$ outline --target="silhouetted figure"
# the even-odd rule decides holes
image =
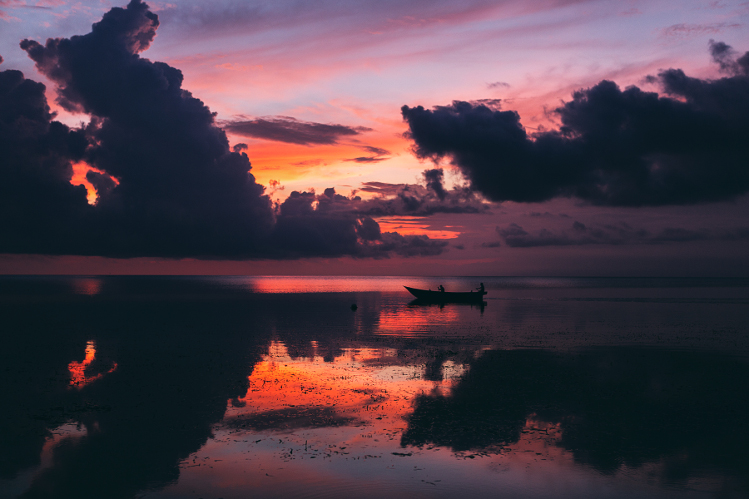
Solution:
[[[479,292],[483,294],[485,292],[485,288],[483,282],[481,282],[479,288],[477,288]]]
[[[438,288],[438,291],[442,292],[446,291],[445,290],[444,286],[440,285]]]

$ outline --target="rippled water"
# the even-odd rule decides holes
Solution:
[[[231,277],[0,277],[0,317],[2,321],[0,441],[0,497],[455,497],[746,497],[749,492],[746,419],[749,371],[749,280],[729,279]],[[468,291],[483,281],[488,292],[485,305],[426,305],[415,303],[402,286]]]

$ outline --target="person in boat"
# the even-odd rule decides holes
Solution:
[[[485,291],[484,283],[482,282],[478,288],[477,289],[479,292],[483,294]]]
[[[440,285],[439,285],[437,289],[441,292],[445,292],[445,290],[444,286]]]

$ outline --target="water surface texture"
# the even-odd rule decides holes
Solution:
[[[441,497],[746,497],[749,493],[749,428],[746,424],[749,387],[749,279],[287,277],[1,277],[0,286],[1,339],[0,497],[48,498]],[[402,286],[466,292],[483,281],[488,292],[484,305],[415,303]]]

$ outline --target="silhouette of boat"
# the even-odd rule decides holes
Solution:
[[[404,286],[407,290],[419,300],[423,302],[432,303],[482,303],[484,295],[487,295],[486,291],[456,292],[435,291],[418,289]]]

